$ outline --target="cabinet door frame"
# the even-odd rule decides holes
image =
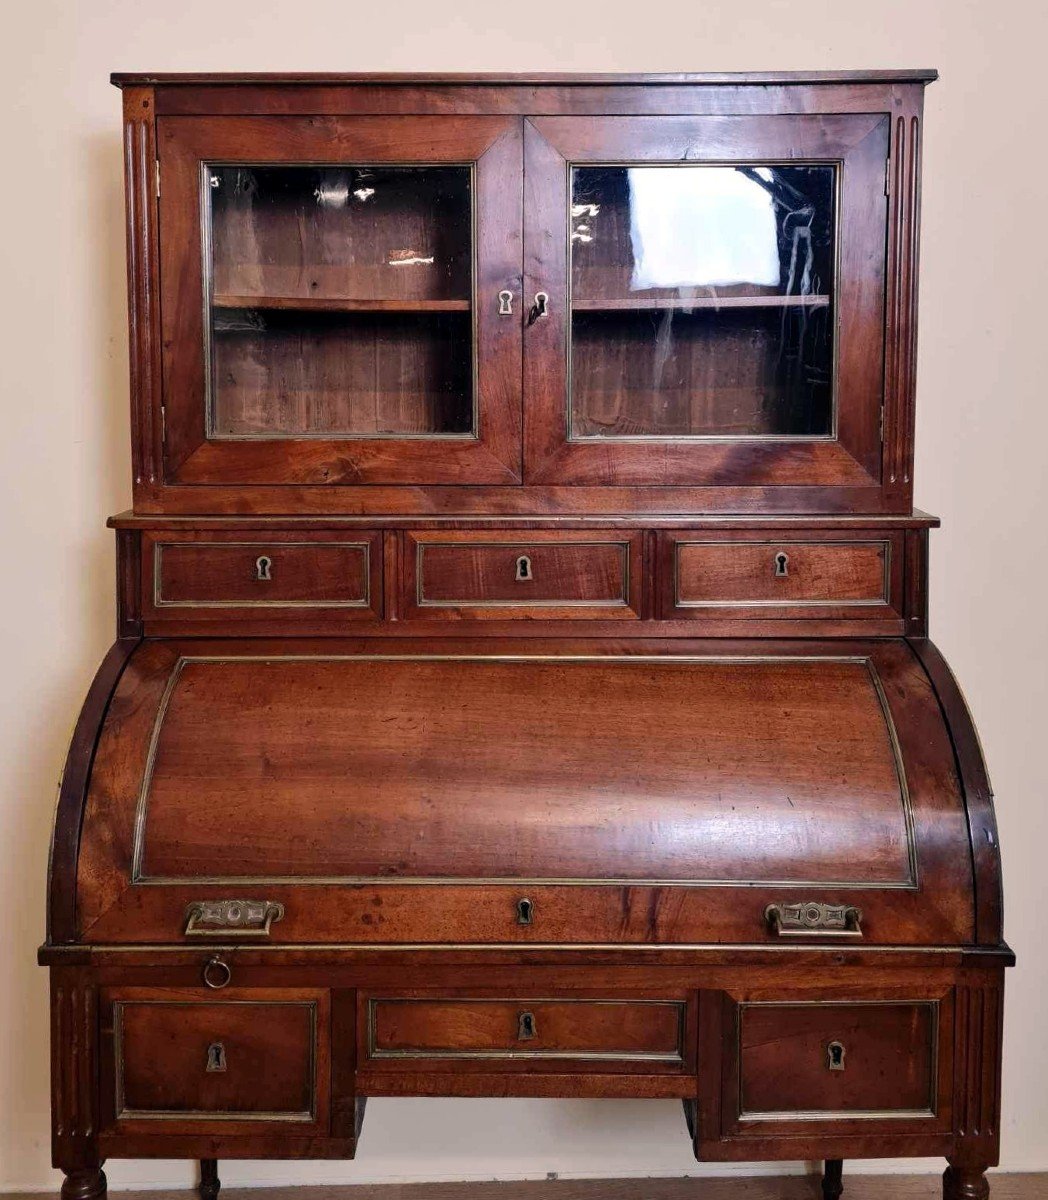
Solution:
[[[507,484],[521,481],[521,320],[499,316],[498,292],[505,289],[520,296],[522,142],[520,117],[438,116],[318,116],[158,117],[157,150],[160,167],[160,292],[164,431],[163,474],[165,483],[186,485],[431,484]],[[372,437],[208,439],[206,428],[206,371],[202,234],[203,224],[201,171],[208,162],[280,165],[358,163],[399,165],[460,164],[472,166],[474,183],[474,373],[476,424],[473,435],[453,438]]]
[[[702,485],[852,489],[881,486],[888,208],[885,182],[890,145],[890,117],[884,113],[737,116],[537,117],[525,121],[525,306],[539,290],[549,295],[549,317],[534,321],[526,331],[524,362],[524,462],[526,483],[584,486],[631,485]],[[589,163],[674,163],[791,162],[835,163],[840,168],[836,295],[836,434],[818,438],[704,438],[572,439],[569,434],[570,168]]]

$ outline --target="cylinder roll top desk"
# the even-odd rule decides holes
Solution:
[[[912,507],[921,119],[926,70],[839,74],[608,76],[114,76],[124,101],[134,509],[117,517],[117,636],[85,699],[60,788],[48,882],[54,1158],[67,1200],[101,1198],[107,1157],[199,1159],[204,1196],[215,1199],[221,1158],[353,1158],[369,1096],[674,1098],[700,1161],[823,1160],[825,1196],[840,1195],[845,1158],[942,1156],[947,1200],[981,1200],[998,1153],[1004,945],[999,854],[989,782],[966,704],[927,631],[928,516]]]

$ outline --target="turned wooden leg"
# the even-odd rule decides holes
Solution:
[[[822,1181],[822,1192],[824,1200],[838,1200],[843,1192],[843,1160],[825,1160]]]
[[[950,1159],[948,1167],[943,1176],[943,1200],[987,1200],[990,1193],[989,1183],[985,1174],[985,1164],[964,1160]]]
[[[105,1200],[107,1189],[107,1182],[104,1172],[99,1168],[66,1171],[61,1189],[62,1200]]]
[[[200,1181],[198,1189],[200,1200],[217,1200],[221,1185],[218,1173],[218,1163],[216,1159],[200,1159]]]

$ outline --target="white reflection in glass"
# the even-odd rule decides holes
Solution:
[[[742,283],[779,288],[781,277],[774,199],[766,186],[774,178],[768,168],[758,167],[744,173],[731,167],[658,168],[638,167],[629,168],[630,231],[634,263],[630,289],[727,286]]]

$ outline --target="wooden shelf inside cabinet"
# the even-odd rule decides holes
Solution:
[[[709,309],[821,308],[830,305],[829,295],[758,295],[754,296],[706,296],[686,298],[638,297],[606,298],[572,298],[571,307],[573,311],[607,312],[617,311],[667,311]]]
[[[420,313],[443,312],[467,312],[472,308],[470,300],[457,298],[443,299],[408,298],[373,299],[367,298],[330,297],[258,296],[222,293],[212,296],[212,307],[219,309],[242,309],[299,311]]]

